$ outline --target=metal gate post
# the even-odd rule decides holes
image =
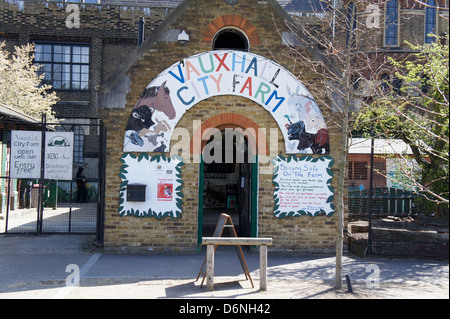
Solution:
[[[41,166],[39,184],[39,196],[38,203],[37,226],[37,233],[40,234],[42,233],[42,228],[44,207],[44,178],[45,146],[45,142],[46,120],[46,115],[42,113],[41,136]]]
[[[96,236],[96,240],[97,244],[103,246],[104,232],[105,201],[105,189],[106,181],[105,183],[106,175],[106,128],[103,122],[104,121],[100,121],[100,128],[99,149],[98,181],[97,218]]]

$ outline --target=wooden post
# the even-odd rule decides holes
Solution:
[[[214,254],[216,245],[233,245],[239,247],[238,254],[241,264],[245,273],[249,278],[252,283],[253,288],[253,283],[251,280],[250,273],[246,264],[242,251],[239,246],[242,245],[256,245],[260,246],[260,290],[263,291],[267,290],[267,246],[272,244],[272,238],[259,238],[237,237],[203,237],[202,240],[203,245],[207,245],[206,266],[206,281],[208,290],[212,291],[214,288]],[[203,269],[205,262],[204,262],[197,278],[199,278],[200,274],[204,274]]]
[[[260,290],[263,291],[267,290],[267,245],[260,245],[259,250],[260,248]]]
[[[210,291],[214,290],[214,245],[207,245],[207,276],[206,281],[207,287]]]

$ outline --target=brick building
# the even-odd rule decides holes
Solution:
[[[36,62],[44,65],[45,80],[52,84],[61,99],[54,109],[58,118],[77,125],[70,127],[88,140],[82,126],[102,120],[107,127],[104,243],[105,249],[131,251],[192,251],[198,249],[202,236],[210,235],[221,211],[231,215],[241,236],[273,237],[274,244],[272,250],[303,253],[334,253],[338,217],[334,214],[333,189],[341,172],[333,161],[341,147],[341,134],[328,107],[315,101],[328,101],[326,96],[313,96],[302,81],[315,82],[313,72],[296,73],[295,64],[284,53],[296,39],[286,24],[293,16],[320,26],[320,17],[330,13],[320,1],[231,0],[139,1],[126,0],[42,1],[0,0],[0,40],[6,40],[9,47],[30,42],[36,43]],[[428,41],[424,31],[445,32],[448,4],[441,1],[439,9],[416,5],[414,1],[388,1],[388,6],[358,6],[358,19],[365,21],[375,13],[382,29],[379,46],[388,54],[406,54],[405,40]],[[138,44],[140,21],[144,18],[143,42]],[[79,163],[84,164],[89,156],[84,149]],[[394,76],[385,69],[378,77]],[[269,163],[271,157],[275,157],[275,173]],[[311,48],[310,55],[315,55],[317,48]],[[244,156],[238,159],[239,150]]]

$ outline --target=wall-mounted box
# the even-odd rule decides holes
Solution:
[[[142,184],[128,184],[127,187],[127,201],[138,202],[145,202],[146,200],[146,186],[148,185]]]

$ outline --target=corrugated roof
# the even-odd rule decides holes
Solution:
[[[0,103],[0,116],[4,119],[13,120],[17,120],[32,123],[38,123],[41,121],[40,120],[28,115],[24,113],[19,110],[14,109]]]
[[[374,139],[374,154],[412,154],[411,148],[406,143],[401,140],[397,139]],[[350,142],[349,154],[371,154],[371,139],[361,138],[354,138]]]

